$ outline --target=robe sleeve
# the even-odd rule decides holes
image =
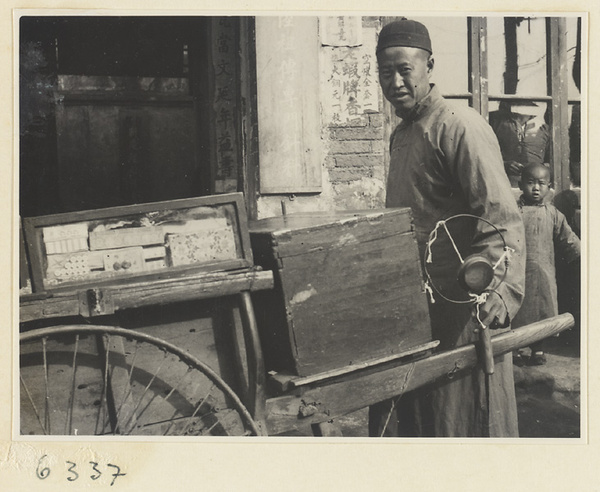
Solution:
[[[568,263],[570,263],[580,258],[580,241],[576,234],[572,230],[567,221],[565,216],[561,212],[554,208],[554,215],[555,213],[553,236],[554,234],[554,245],[557,256],[563,259]]]
[[[491,288],[497,292],[505,303],[510,319],[514,318],[523,300],[525,279],[525,242],[523,222],[504,169],[499,145],[491,128],[481,116],[470,110],[459,117],[454,118],[443,134],[441,145],[449,171],[454,180],[455,192],[463,195],[467,212],[487,220],[497,228],[503,236],[507,246],[513,250],[507,270],[502,262],[496,270],[496,276]],[[483,221],[477,221],[477,225],[471,241],[472,251],[486,256],[495,264],[504,254],[504,244],[501,237]]]

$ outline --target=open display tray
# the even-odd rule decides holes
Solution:
[[[68,290],[139,281],[143,279],[154,280],[191,275],[200,272],[223,271],[251,267],[253,263],[249,240],[246,212],[242,193],[228,194],[43,216],[23,219],[25,241],[31,273],[33,293]]]

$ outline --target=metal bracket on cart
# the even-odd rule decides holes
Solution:
[[[97,288],[94,288],[79,292],[79,313],[84,317],[89,317],[112,314],[115,312],[115,307],[112,295],[110,290],[105,290]]]

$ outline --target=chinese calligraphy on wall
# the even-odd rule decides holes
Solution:
[[[375,55],[376,33],[374,28],[362,28],[359,17],[342,17],[321,18],[321,43],[326,56],[325,61],[326,87],[325,104],[323,110],[324,123],[332,125],[341,125],[350,123],[360,118],[366,112],[378,111],[378,87],[376,61]]]

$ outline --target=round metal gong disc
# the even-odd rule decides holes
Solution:
[[[480,255],[472,255],[465,260],[458,272],[458,279],[459,285],[465,290],[477,294],[481,294],[491,283],[494,277],[494,273],[493,266],[489,260],[485,257]]]

